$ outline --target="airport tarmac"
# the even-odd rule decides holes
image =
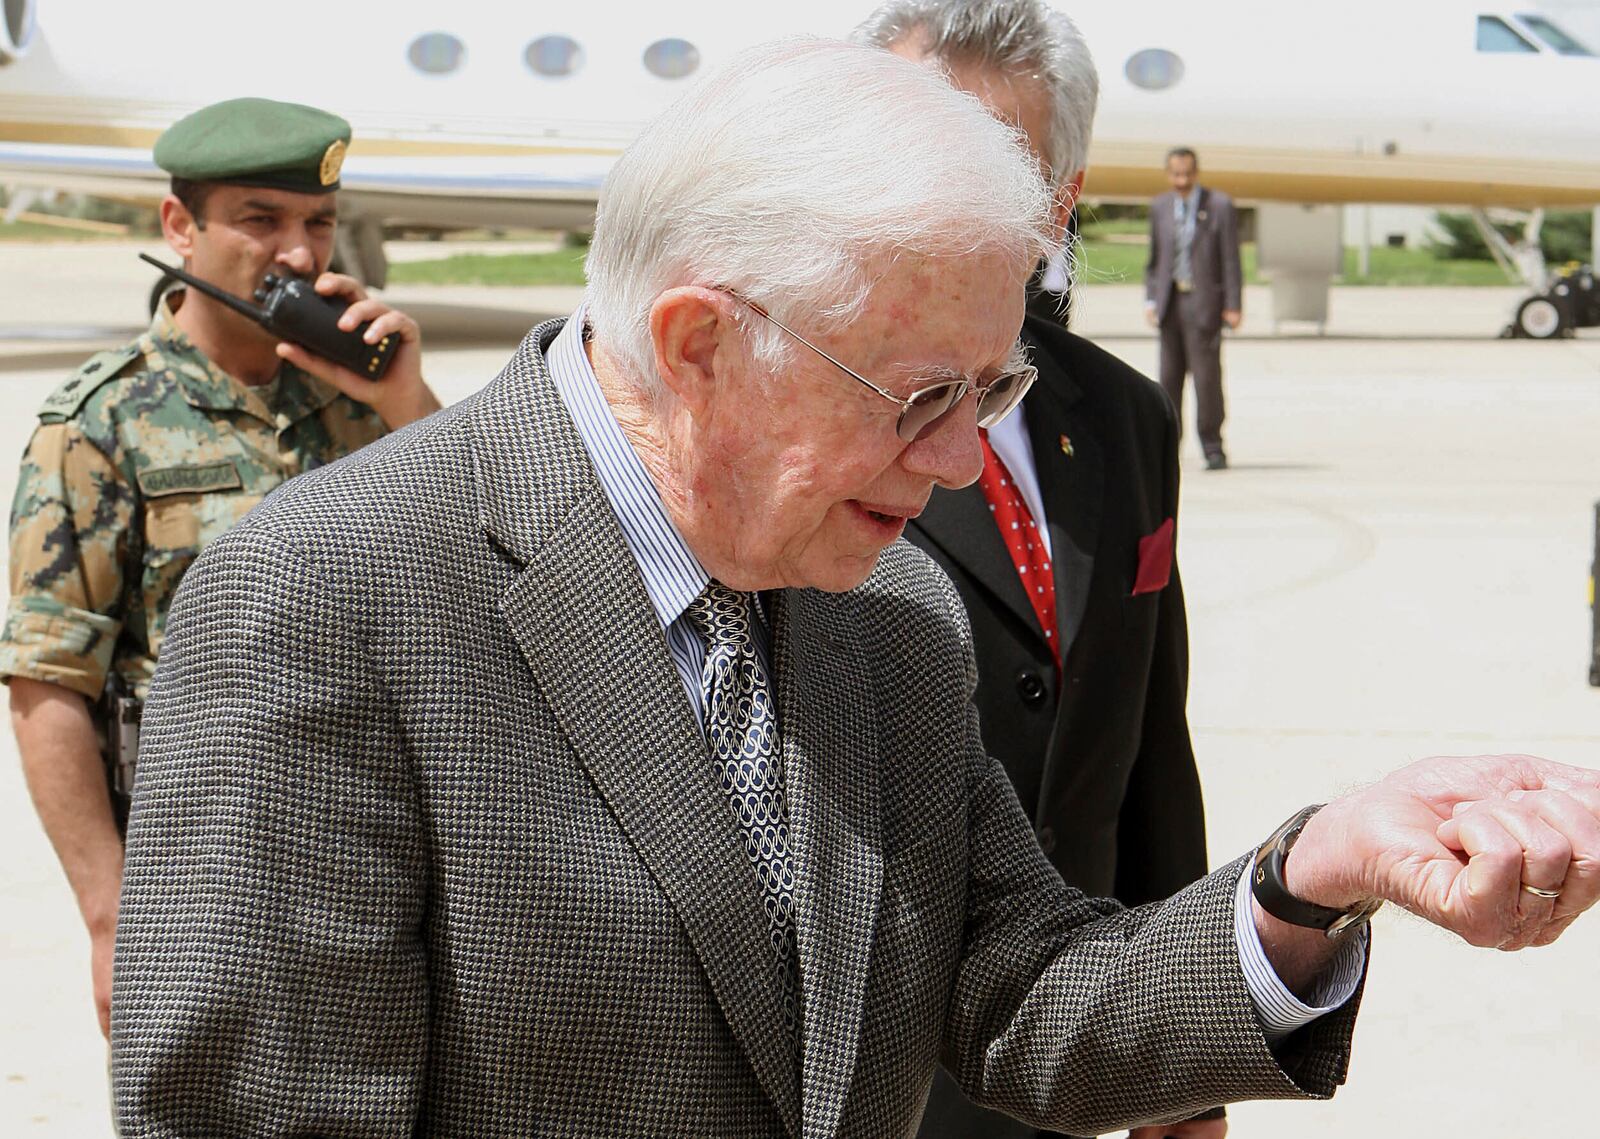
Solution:
[[[1247,296],[1245,332],[1226,346],[1231,470],[1204,472],[1193,437],[1186,438],[1180,556],[1191,621],[1191,720],[1209,808],[1211,853],[1218,864],[1250,848],[1294,810],[1426,754],[1527,751],[1600,769],[1600,690],[1587,687],[1590,619],[1585,592],[1600,482],[1600,337],[1544,343],[1493,340],[1515,293],[1510,290],[1336,289],[1327,336],[1270,337],[1265,292]],[[1509,956],[1471,948],[1399,912],[1377,916],[1373,959],[1347,1087],[1329,1104],[1241,1104],[1230,1111],[1235,1139],[1410,1135],[1478,1139],[1594,1132],[1585,1092],[1600,1069],[1600,914],[1591,914],[1554,947]],[[0,1134],[108,1136],[104,1049],[89,1002],[87,945],[67,888],[27,800],[9,731],[0,733],[0,1087]],[[0,494],[8,503],[35,408],[85,354],[139,325],[150,276],[125,246],[0,247]],[[448,403],[490,380],[531,316],[568,311],[573,290],[396,289],[391,299],[420,313],[430,334],[427,373]],[[1094,283],[1085,288],[1080,327],[1140,369],[1153,372],[1156,352],[1134,286]]]

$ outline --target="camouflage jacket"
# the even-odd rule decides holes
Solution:
[[[0,677],[22,676],[54,683],[95,699],[113,670],[141,698],[154,671],[171,602],[182,575],[203,546],[224,532],[273,489],[296,474],[340,457],[378,438],[386,430],[375,412],[287,364],[267,386],[249,387],[216,368],[179,330],[165,301],[148,331],[130,346],[95,356],[47,400],[23,459],[11,520],[10,599],[0,646]]]

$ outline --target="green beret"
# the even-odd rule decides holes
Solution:
[[[198,182],[220,182],[316,194],[339,190],[340,171],[352,130],[347,120],[312,107],[258,98],[238,98],[214,104],[188,115],[167,129],[154,145],[154,163],[175,177]]]

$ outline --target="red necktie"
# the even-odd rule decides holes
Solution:
[[[1061,664],[1057,633],[1055,593],[1048,551],[1034,519],[1008,470],[990,445],[986,431],[979,431],[985,463],[979,484],[1015,566],[1059,670]]]

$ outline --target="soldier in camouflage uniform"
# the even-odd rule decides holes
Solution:
[[[98,355],[46,402],[23,463],[12,519],[11,604],[0,652],[0,666],[8,676],[34,676],[96,700],[111,673],[141,699],[152,676],[172,596],[197,552],[289,477],[347,454],[384,434],[384,424],[370,408],[288,365],[270,384],[246,387],[222,372],[178,329],[164,300],[150,330],[128,347]]]
[[[236,294],[248,296],[267,271],[316,279],[317,291],[351,299],[345,327],[371,320],[368,340],[397,335],[402,342],[384,379],[376,383],[272,338],[247,319],[199,293],[169,292],[147,332],[129,346],[95,356],[46,401],[23,461],[12,517],[9,606],[0,640],[0,675],[11,684],[12,717],[31,793],[79,902],[91,939],[96,1004],[104,1031],[108,1026],[111,958],[122,861],[119,821],[108,796],[101,752],[115,729],[106,721],[104,694],[111,689],[141,700],[152,678],[174,592],[197,553],[285,480],[350,452],[439,406],[421,377],[420,335],[413,320],[367,296],[356,281],[325,272],[332,249],[339,169],[350,131],[344,120],[314,109],[264,100],[235,100],[199,111],[168,130],[156,147],[156,161],[173,176],[173,193],[162,204],[163,233],[193,274]]]

